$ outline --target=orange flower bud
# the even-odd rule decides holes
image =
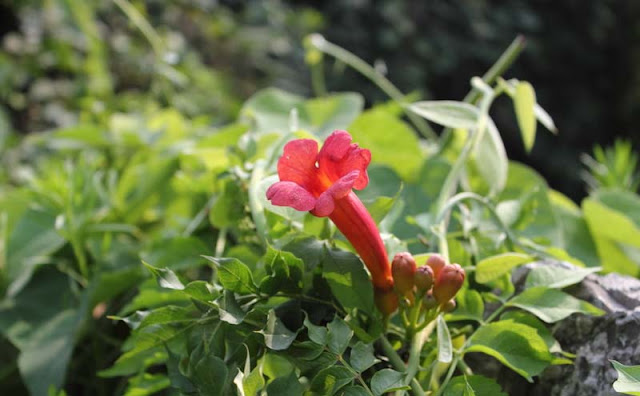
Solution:
[[[414,259],[410,253],[404,252],[396,254],[392,262],[392,274],[396,290],[402,294],[404,294],[412,289],[414,285],[414,274],[416,270],[416,264]]]
[[[459,264],[446,264],[441,270],[436,279],[433,290],[433,295],[440,305],[444,305],[453,298],[464,283],[465,276],[465,272]]]
[[[439,275],[441,270],[445,267],[446,263],[446,262],[442,256],[438,254],[432,254],[428,259],[426,263],[426,265],[430,266],[431,267],[433,271],[434,279],[437,279]]]
[[[414,275],[414,282],[417,288],[422,291],[426,291],[432,288],[434,278],[434,274],[433,270],[430,266],[426,265],[424,266],[418,267]]]
[[[375,303],[377,307],[383,314],[386,317],[390,316],[398,307],[398,297],[396,293],[392,289],[384,290],[375,287],[374,291],[374,295]]]

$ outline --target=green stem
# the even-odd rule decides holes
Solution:
[[[436,393],[435,392],[435,396],[440,396],[443,391],[453,375],[460,359],[459,355],[456,355],[451,363],[449,367],[449,369],[445,378],[440,385]]]
[[[347,363],[341,355],[338,356],[338,360],[342,363],[345,368],[351,372],[351,374],[355,376],[358,380],[369,396],[374,396],[374,394],[362,377],[361,374],[351,367],[351,365]]]
[[[379,338],[382,349],[384,353],[387,357],[392,366],[399,372],[405,372],[406,368],[404,362],[393,348],[393,347],[384,334]],[[424,396],[425,393],[421,386],[414,377],[409,384],[412,390],[412,394],[415,396]]]
[[[226,243],[226,239],[228,228],[225,227],[220,229],[218,235],[215,247],[215,253],[214,253],[216,258],[219,258],[223,255]]]
[[[311,80],[312,86],[314,93],[317,97],[326,96],[327,92],[322,61],[315,63],[311,66]]]
[[[160,37],[147,20],[133,5],[126,0],[112,0],[123,12],[129,19],[140,31],[151,45],[156,56],[162,57],[164,50],[164,46]]]
[[[317,49],[322,52],[332,56],[350,66],[370,80],[395,101],[401,104],[406,104],[405,95],[386,78],[366,62],[347,50],[329,42],[325,38],[319,34],[314,34],[311,38],[310,43]],[[403,107],[406,115],[415,125],[421,134],[426,138],[434,140],[438,138],[437,134],[431,128],[427,122],[410,111]]]

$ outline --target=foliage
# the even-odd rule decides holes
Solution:
[[[170,78],[178,72],[190,77],[201,75],[200,65],[189,69],[186,53],[183,64],[154,59],[153,81],[163,88],[130,100],[146,99],[137,106],[113,93],[102,44],[87,40],[86,54],[71,70],[87,77],[82,93],[65,104],[80,116],[68,126],[21,137],[9,136],[10,145],[0,146],[4,167],[0,192],[0,350],[12,358],[3,363],[0,380],[9,393],[53,394],[78,393],[145,395],[155,393],[217,395],[298,394],[381,395],[394,391],[429,389],[438,394],[501,394],[501,386],[492,379],[473,374],[464,359],[470,352],[489,355],[530,382],[549,365],[571,364],[571,353],[564,352],[547,327],[573,314],[601,315],[600,309],[575,298],[565,290],[599,269],[638,275],[640,202],[635,194],[602,188],[593,192],[579,207],[548,185],[532,168],[509,160],[498,128],[489,114],[493,101],[502,94],[512,99],[523,142],[530,148],[537,135],[537,122],[553,131],[553,121],[537,102],[534,89],[527,81],[472,78],[473,98],[466,101],[409,101],[405,95],[364,110],[364,99],[357,93],[328,94],[309,99],[272,88],[257,92],[240,107],[236,121],[219,126],[237,111],[222,105],[213,112],[183,106],[184,95],[199,98],[215,86],[194,81],[184,90]],[[301,137],[321,140],[337,128],[351,130],[356,141],[373,152],[369,187],[358,194],[379,224],[389,254],[411,250],[421,266],[436,251],[463,266],[469,275],[457,298],[457,309],[432,316],[417,329],[414,316],[383,318],[374,306],[374,291],[365,268],[346,241],[328,220],[272,205],[264,193],[275,180],[277,159],[287,141]],[[517,292],[509,276],[514,268],[540,258],[566,259],[581,268],[574,271],[540,269],[529,272],[524,290]],[[72,2],[64,17],[73,19],[88,38],[96,27],[78,13],[96,14],[95,4]],[[123,1],[115,1],[132,22],[144,27],[143,12]],[[430,138],[427,120],[445,128],[439,139]],[[307,49],[328,57],[333,55],[312,39]],[[85,107],[86,99],[106,98],[104,108]]]

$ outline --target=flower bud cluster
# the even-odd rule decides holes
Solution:
[[[420,304],[422,309],[428,311],[439,307],[440,311],[449,312],[455,308],[455,296],[462,286],[465,278],[465,270],[458,264],[448,264],[443,257],[437,254],[431,255],[425,265],[418,267],[412,255],[406,252],[397,254],[392,261],[392,273],[395,290],[406,307],[415,306],[417,299],[421,299]]]

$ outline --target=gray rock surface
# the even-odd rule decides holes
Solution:
[[[618,377],[608,359],[616,360],[624,364],[640,365],[640,279],[614,274],[610,274],[603,276],[593,274],[586,277],[580,284],[564,289],[574,296],[589,302],[605,311],[606,315],[595,317],[575,314],[553,326],[552,331],[564,350],[576,354],[574,365],[553,366],[544,371],[533,386],[526,386],[527,391],[508,394],[546,396],[596,396],[617,395],[611,385]],[[519,269],[514,275],[514,283],[521,286],[529,270],[535,266],[546,265],[554,265],[569,268],[571,264],[553,261],[544,261],[530,264]]]

